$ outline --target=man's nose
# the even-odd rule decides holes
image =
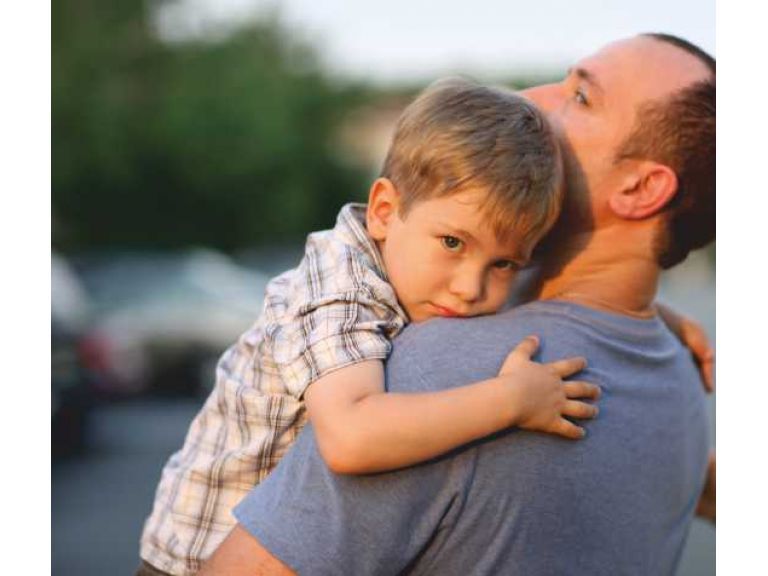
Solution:
[[[521,91],[520,94],[532,101],[539,109],[546,113],[552,112],[556,107],[558,100],[558,86],[555,84],[547,84],[526,89]]]

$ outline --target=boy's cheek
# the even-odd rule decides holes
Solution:
[[[515,277],[513,276],[501,284],[490,299],[489,313],[495,313],[501,310],[509,300],[513,288],[515,284]]]

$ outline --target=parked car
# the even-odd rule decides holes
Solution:
[[[136,253],[105,255],[83,259],[79,264],[86,287],[93,298],[94,318],[90,331],[90,340],[103,359],[107,376],[100,383],[102,392],[113,395],[129,395],[147,391],[166,393],[196,394],[209,389],[213,384],[216,360],[256,319],[261,310],[268,277],[258,272],[237,265],[228,256],[209,250],[192,250],[179,253]]]
[[[52,451],[54,457],[80,452],[86,446],[87,425],[94,398],[92,386],[96,373],[92,371],[84,354],[83,341],[87,332],[90,310],[89,299],[80,281],[67,261],[60,255],[51,253],[51,371]]]

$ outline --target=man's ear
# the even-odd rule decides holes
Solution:
[[[374,240],[381,241],[386,239],[388,229],[393,219],[397,217],[400,204],[400,195],[392,181],[386,178],[378,178],[373,183],[370,190],[366,216],[366,224],[368,232]]]
[[[678,189],[678,181],[675,172],[668,166],[653,161],[640,161],[627,174],[620,191],[611,196],[609,202],[612,211],[617,215],[623,218],[637,220],[647,218],[658,213],[672,200]]]

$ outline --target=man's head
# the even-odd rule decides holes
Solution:
[[[434,83],[407,107],[399,120],[382,172],[371,188],[367,222],[369,233],[379,243],[391,283],[412,320],[421,320],[437,315],[476,315],[494,312],[505,302],[515,270],[528,259],[535,244],[549,230],[559,214],[562,196],[562,172],[558,142],[543,115],[528,101],[504,89],[487,87],[454,78]]]
[[[575,65],[563,82],[531,89],[524,93],[544,110],[563,134],[567,192],[563,219],[569,230],[606,227],[631,221],[653,222],[654,228],[654,250],[657,261],[664,268],[683,260],[690,250],[703,246],[715,237],[715,61],[689,42],[668,35],[648,34],[613,43]]]

